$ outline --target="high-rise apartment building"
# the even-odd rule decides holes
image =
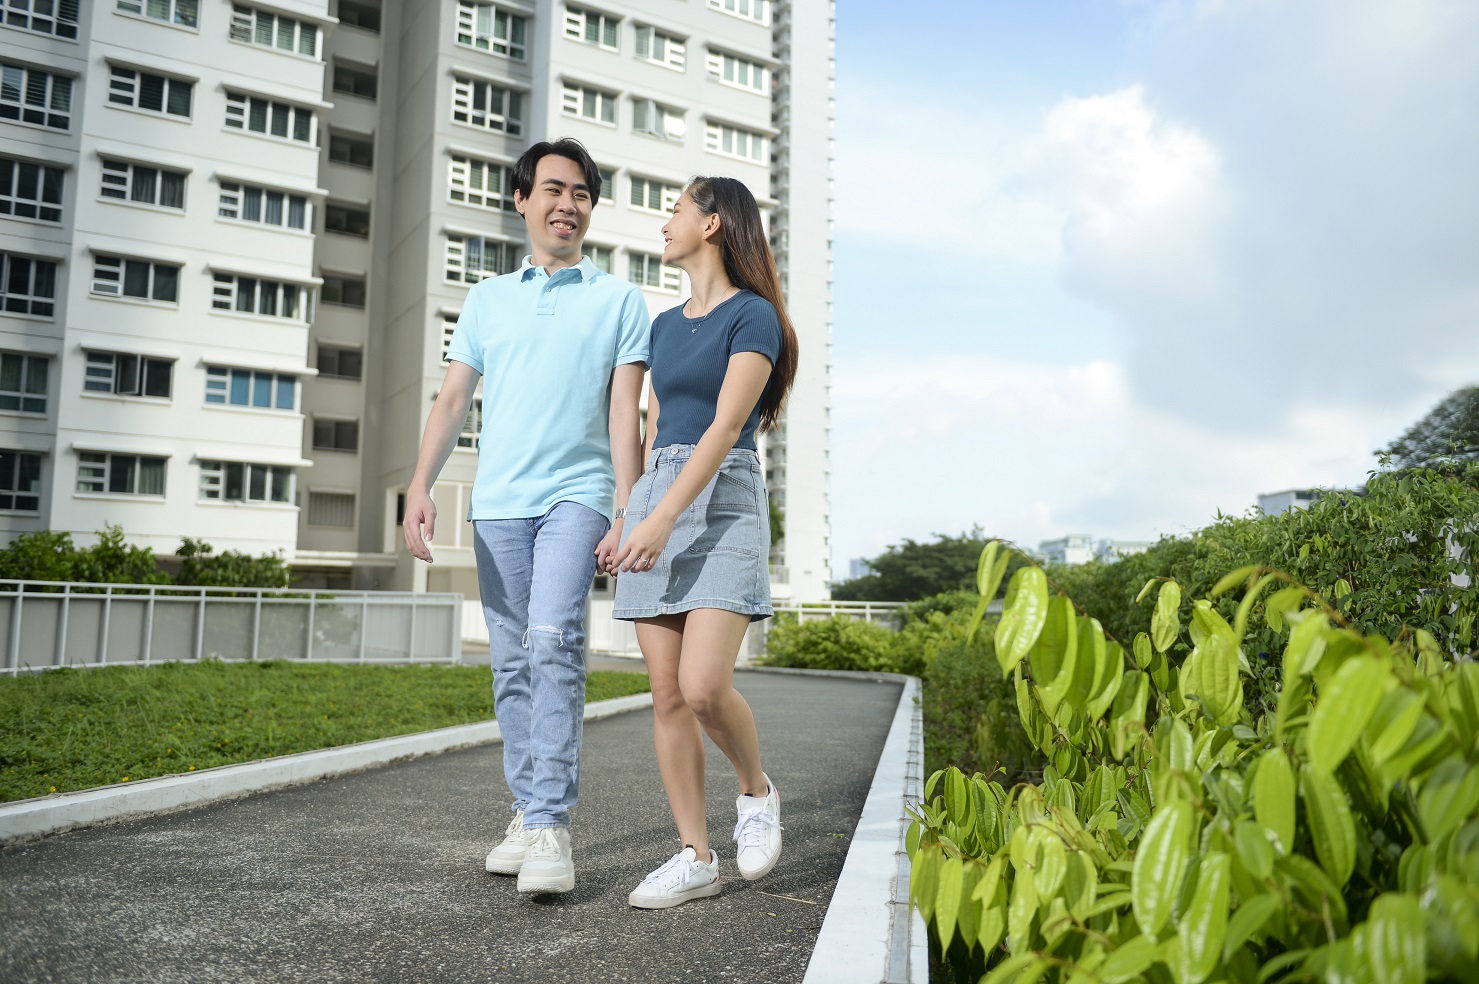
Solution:
[[[400,542],[399,511],[425,420],[445,371],[444,348],[470,285],[518,266],[527,248],[509,183],[512,162],[531,141],[568,135],[584,141],[604,170],[586,251],[600,267],[641,284],[654,315],[687,296],[683,275],[661,263],[663,217],[691,175],[728,174],[746,181],[769,214],[771,234],[801,345],[801,370],[784,425],[761,451],[787,534],[772,558],[779,596],[823,598],[827,584],[833,0],[642,0],[636,3],[478,2],[471,0],[275,0],[244,4],[212,0],[9,0],[0,32],[0,274],[0,533],[45,528],[70,531],[83,541],[108,522],[122,525],[130,540],[169,555],[186,535],[252,553],[281,549],[308,584],[477,592],[466,507],[475,469],[480,403],[434,491],[440,513],[435,566],[413,564]]]

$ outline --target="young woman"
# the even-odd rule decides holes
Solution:
[[[667,242],[662,261],[688,272],[693,295],[685,304],[659,315],[652,325],[646,471],[630,492],[621,547],[603,564],[618,575],[614,617],[633,621],[651,679],[657,760],[683,849],[651,874],[628,896],[631,906],[665,908],[719,893],[719,857],[709,846],[705,817],[703,732],[707,734],[731,761],[739,781],[736,863],[743,878],[758,879],[773,868],[781,848],[778,793],[763,770],[753,713],[732,683],[734,664],[749,623],[772,615],[768,573],[769,513],[764,477],[756,449],[755,433],[775,426],[797,369],[797,340],[783,306],[779,281],[755,199],[743,183],[728,177],[699,177],[682,193],[663,232]]]

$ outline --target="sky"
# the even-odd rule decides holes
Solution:
[[[1377,464],[1374,455],[1456,387],[1479,382],[1479,57],[1479,4],[1468,0],[948,0],[842,0],[837,4],[831,540],[834,577],[846,578],[850,558],[877,556],[891,544],[980,528],[1028,547],[1071,533],[1134,541],[1187,532],[1254,507],[1258,494],[1298,487],[1359,485]]]

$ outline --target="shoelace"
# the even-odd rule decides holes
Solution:
[[[778,829],[783,829],[777,818],[762,807],[741,811],[732,838],[742,847],[762,847],[767,826],[773,826]]]
[[[561,854],[560,846],[554,834],[554,828],[539,828],[528,832],[531,834],[527,857],[531,859],[536,858],[559,858]]]
[[[691,880],[695,865],[681,852],[644,878],[643,883],[659,883],[665,886],[684,886]]]

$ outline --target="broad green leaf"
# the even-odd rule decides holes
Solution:
[[[1092,721],[1102,718],[1115,699],[1120,681],[1124,673],[1125,656],[1122,648],[1118,642],[1109,642],[1106,647],[1103,676],[1096,681],[1096,691],[1091,697],[1087,711],[1088,718]]]
[[[1057,835],[1040,826],[1037,830],[1043,835],[1036,840],[1036,864],[1037,890],[1041,899],[1056,894],[1067,873],[1068,867],[1068,856],[1062,842]]]
[[[1235,645],[1244,638],[1252,609],[1265,588],[1276,580],[1275,575],[1269,574],[1262,577],[1251,587],[1247,591],[1237,610],[1233,628],[1235,636]]]
[[[1326,649],[1325,632],[1328,628],[1328,620],[1323,614],[1312,610],[1307,610],[1301,614],[1290,635],[1290,640],[1286,647],[1283,662],[1283,675],[1286,682],[1298,676],[1304,676],[1311,673],[1322,657]]]
[[[1186,984],[1199,984],[1208,977],[1220,962],[1227,928],[1231,859],[1226,853],[1212,851],[1200,861],[1196,888],[1190,905],[1177,922],[1177,932],[1181,945],[1182,981]]]
[[[935,907],[935,925],[941,944],[942,955],[947,950],[954,935],[963,895],[964,869],[966,862],[959,858],[947,858],[940,866]]]
[[[1164,653],[1176,640],[1180,633],[1180,625],[1178,613],[1181,597],[1180,587],[1175,581],[1166,581],[1161,585],[1152,619],[1152,642],[1157,650]]]
[[[1273,850],[1268,841],[1268,835],[1260,824],[1244,820],[1237,823],[1234,833],[1234,838],[1239,858],[1250,875],[1261,881],[1267,879],[1272,872],[1274,860]]]
[[[1005,932],[1006,926],[1006,905],[995,905],[983,911],[977,931],[978,942],[983,951],[989,953],[999,944]]]
[[[997,901],[996,896],[1001,885],[1001,878],[1006,862],[1002,857],[994,857],[986,867],[984,872],[971,893],[971,899],[987,906],[995,905]]]
[[[1132,649],[1133,657],[1138,667],[1145,669],[1152,660],[1152,646],[1150,638],[1145,632],[1139,632],[1133,642]]]
[[[1157,942],[1153,936],[1142,934],[1124,943],[1113,952],[1099,968],[1097,977],[1106,984],[1121,984],[1142,979],[1144,973],[1157,958],[1159,949]]]
[[[1281,749],[1275,748],[1267,751],[1259,758],[1253,780],[1253,799],[1255,816],[1261,826],[1275,835],[1279,853],[1286,854],[1293,850],[1295,825],[1295,782],[1292,768],[1286,755]]]
[[[1387,665],[1370,656],[1358,656],[1346,661],[1319,692],[1310,723],[1307,742],[1307,753],[1311,764],[1331,774],[1348,753],[1380,703],[1390,676],[1390,671]]]
[[[1241,583],[1247,583],[1258,569],[1254,564],[1233,570],[1215,584],[1209,593],[1209,597],[1216,597],[1231,589]]]
[[[1192,806],[1183,800],[1173,800],[1162,805],[1153,816],[1142,837],[1134,859],[1131,886],[1134,914],[1142,932],[1155,935],[1169,919],[1173,901],[1180,888],[1189,853],[1189,839],[1194,821]]]
[[[1107,660],[1107,645],[1102,626],[1097,619],[1079,616],[1076,621],[1078,639],[1073,675],[1064,696],[1064,701],[1081,713],[1086,711],[1102,677],[1108,677]]]
[[[911,860],[911,895],[922,918],[927,923],[932,922],[938,889],[938,879],[940,864],[945,858],[944,853],[937,848],[928,848],[917,853]]]
[[[1347,794],[1334,776],[1312,765],[1306,765],[1301,771],[1301,783],[1306,815],[1320,865],[1338,887],[1343,887],[1349,879],[1354,867],[1356,848],[1356,834]]]
[[[1413,733],[1424,711],[1423,700],[1409,689],[1393,686],[1382,698],[1366,729],[1367,748],[1373,765],[1379,770],[1391,757],[1401,750]]]
[[[1030,946],[1030,927],[1039,907],[1039,901],[1034,874],[1031,867],[1019,870],[1012,884],[1008,909],[1008,942],[1014,953]]]
[[[1268,625],[1276,631],[1282,632],[1291,613],[1297,612],[1306,597],[1305,589],[1299,585],[1282,589],[1271,594],[1265,601],[1265,619]]]
[[[1206,635],[1183,664],[1179,679],[1179,690],[1185,700],[1196,697],[1209,717],[1219,726],[1228,727],[1238,719],[1242,704],[1242,683],[1238,671],[1236,648],[1230,634],[1215,632]]]
[[[1356,958],[1370,973],[1376,984],[1422,984],[1427,978],[1426,929],[1419,901],[1411,895],[1388,893],[1380,896],[1373,902],[1366,923],[1358,929],[1353,938]]]
[[[1256,895],[1244,901],[1229,921],[1223,951],[1223,960],[1230,960],[1235,952],[1242,947],[1251,936],[1260,930],[1274,914],[1284,908],[1285,903],[1278,895],[1269,893]]]
[[[978,568],[976,574],[976,581],[978,594],[989,597],[995,594],[994,586],[988,592],[988,583],[990,579],[990,572],[994,569],[996,558],[1001,546],[1001,540],[990,540],[983,549],[978,559]]]
[[[1075,671],[1079,635],[1072,601],[1061,595],[1049,599],[1045,621],[1029,656],[1029,665],[1044,710],[1051,718],[1069,690]]]
[[[1328,905],[1337,924],[1344,923],[1348,916],[1343,894],[1340,888],[1319,865],[1300,854],[1291,853],[1276,860],[1276,873],[1281,873],[1304,890],[1308,903],[1316,911]]]
[[[978,599],[968,626],[967,643],[973,641],[975,634],[988,611],[992,599],[985,595],[981,595]]]
[[[1151,588],[1158,582],[1158,578],[1152,577],[1146,581],[1142,588],[1137,595],[1134,602],[1137,604],[1144,600],[1149,595]]]
[[[980,905],[974,901],[973,894],[981,875],[981,867],[977,864],[968,862],[963,864],[960,901],[956,919],[956,933],[969,949],[978,945],[978,924],[982,911]]]
[[[1005,600],[1003,612],[996,629],[995,644],[997,658],[1004,673],[1008,673],[1027,656],[1036,642],[1047,616],[1048,599],[1046,575],[1040,567],[1026,566],[1019,569],[1012,577]]]
[[[1149,677],[1139,670],[1126,673],[1122,678],[1114,701],[1110,719],[1112,728],[1111,735],[1112,751],[1115,759],[1122,759],[1129,753],[1131,744],[1144,730],[1149,690]]]
[[[1087,918],[1085,914],[1095,900],[1098,886],[1098,870],[1091,855],[1084,851],[1073,851],[1068,856],[1068,869],[1065,877],[1063,894],[1069,910],[1077,920],[1082,921]]]
[[[1017,979],[1019,974],[1033,962],[1041,959],[1035,952],[1026,952],[1012,955],[1000,963],[980,979],[979,984],[1002,984]]]
[[[1426,780],[1418,797],[1418,811],[1429,842],[1434,842],[1474,816],[1479,803],[1479,769],[1468,768],[1461,759],[1452,758],[1440,765]]]

